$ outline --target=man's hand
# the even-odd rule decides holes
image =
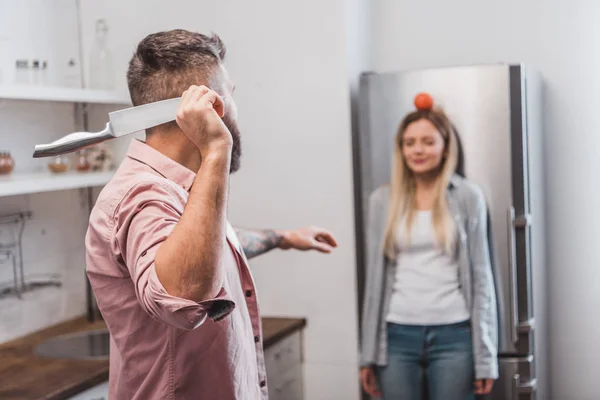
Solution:
[[[479,379],[475,381],[475,393],[478,395],[485,395],[490,393],[492,389],[494,383],[494,379]]]
[[[337,242],[331,233],[323,228],[315,227],[308,227],[290,231],[279,231],[278,233],[281,235],[282,239],[278,247],[282,249],[311,250],[316,250],[325,253],[332,253],[333,248],[337,247]]]
[[[224,150],[231,149],[233,142],[232,136],[222,120],[224,113],[224,104],[222,99],[215,91],[211,90],[205,86],[198,86],[192,85],[189,89],[184,92],[176,116],[176,122],[182,130],[198,148],[204,160],[212,150]]]
[[[317,250],[326,253],[330,253],[334,247],[337,247],[337,243],[332,234],[324,229],[315,227],[310,227],[291,231],[257,230],[250,230],[235,228],[236,233],[248,259],[258,256],[276,248],[286,249],[311,250]]]

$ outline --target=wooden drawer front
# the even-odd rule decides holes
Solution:
[[[276,379],[278,375],[283,374],[297,365],[301,364],[301,332],[296,332],[265,350],[265,364],[268,378],[271,380]]]
[[[285,373],[279,375],[274,379],[269,379],[269,400],[303,400],[302,366],[298,363],[295,367]]]

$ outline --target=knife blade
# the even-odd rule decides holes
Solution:
[[[176,114],[181,98],[174,98],[125,109],[109,113],[109,119],[112,131],[115,137],[119,137],[166,123],[175,120]]]
[[[129,108],[109,113],[109,121],[101,132],[74,132],[48,144],[36,145],[34,150],[33,157],[38,158],[60,155],[80,150],[105,141],[150,128],[175,120],[177,111],[181,98],[175,98]]]

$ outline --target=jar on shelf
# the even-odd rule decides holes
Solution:
[[[69,164],[67,158],[63,156],[59,155],[51,160],[48,165],[49,170],[53,173],[62,173],[67,172],[69,168]]]
[[[10,152],[0,152],[0,174],[5,175],[9,174],[13,171],[14,167],[14,160],[11,155]]]
[[[81,150],[79,151],[78,151],[75,157],[76,157],[75,168],[78,172],[86,172],[90,170],[91,166],[91,165],[88,159],[87,152],[86,150]]]

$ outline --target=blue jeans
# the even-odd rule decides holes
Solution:
[[[388,323],[388,366],[376,368],[383,400],[422,400],[427,390],[429,400],[474,400],[474,365],[470,321],[447,325],[431,326],[401,325]]]

